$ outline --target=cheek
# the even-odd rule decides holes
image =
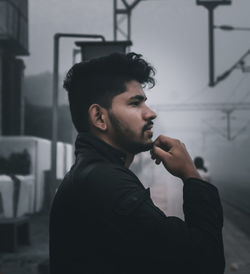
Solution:
[[[120,114],[120,119],[121,123],[125,126],[123,127],[132,128],[136,129],[136,128],[141,126],[142,122],[141,121],[141,116],[140,112],[136,109],[123,109]]]

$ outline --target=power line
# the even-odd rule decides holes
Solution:
[[[198,103],[194,104],[163,104],[151,105],[150,107],[153,109],[160,111],[226,111],[233,110],[231,111],[238,110],[250,110],[250,103]]]
[[[228,100],[232,98],[236,93],[238,90],[238,89],[241,85],[243,81],[246,77],[248,75],[244,74],[240,79],[232,90],[231,89],[231,94],[229,94],[228,99]]]
[[[203,88],[199,90],[194,92],[191,96],[185,99],[182,103],[183,104],[188,102],[195,97],[197,97],[203,95],[203,93],[207,91],[207,85],[203,86]]]
[[[248,91],[248,93],[244,96],[246,97],[242,97],[244,98],[239,102],[245,102],[246,100],[250,95],[250,91]]]

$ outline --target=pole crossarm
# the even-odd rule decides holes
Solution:
[[[126,9],[117,9],[116,12],[118,14],[127,14],[128,12],[128,10]]]
[[[250,31],[250,27],[236,27],[228,25],[214,25],[214,28],[217,29],[223,30],[226,31]]]
[[[127,3],[127,1],[125,0],[121,0],[124,5],[125,6],[127,10],[133,10],[131,9],[135,8],[136,5],[140,3],[138,2],[141,2],[141,0],[133,0],[135,1],[131,4]]]
[[[196,0],[197,5],[201,5],[209,9],[213,9],[217,7],[217,6],[224,5],[231,5],[231,0]]]
[[[138,3],[142,1],[140,0],[135,0],[129,7],[130,10],[134,9],[137,4],[140,4]]]
[[[163,104],[151,105],[150,107],[155,110],[158,111],[223,111],[225,112],[237,110],[246,110],[250,111],[250,103],[203,103],[199,104]]]
[[[127,0],[121,0],[126,8],[129,9],[130,6],[129,5],[126,1]]]

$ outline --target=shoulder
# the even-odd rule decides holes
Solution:
[[[104,214],[110,214],[113,210],[121,201],[125,200],[129,197],[134,193],[144,192],[145,189],[137,177],[129,170],[124,167],[110,163],[98,163],[91,171],[86,178],[82,183],[78,184],[78,188],[79,192],[83,194],[85,201],[89,201],[89,204],[91,204],[92,208],[96,208],[98,212],[102,212]]]
[[[108,176],[116,175],[133,176],[131,171],[127,169],[127,168],[117,164],[115,164],[108,162],[98,162],[100,163],[96,163],[91,173],[90,172],[90,176],[95,176],[97,172],[100,174]]]
[[[112,203],[121,199],[132,193],[140,191],[145,189],[144,187],[137,177],[129,170],[127,168],[109,163],[110,164],[99,163],[101,164],[96,165],[94,169],[90,172],[86,180],[86,185],[85,189],[91,196],[95,195],[98,199],[103,200],[103,199],[107,202],[108,199],[110,203]]]
[[[69,174],[69,180],[72,182],[71,187],[81,190],[83,187],[86,192],[91,190],[98,191],[102,191],[106,192],[112,189],[125,188],[144,188],[142,184],[135,174],[127,168],[123,166],[106,161],[93,159],[93,161],[89,160],[87,163],[82,161],[76,164]]]
[[[86,178],[88,182],[89,182],[93,185],[95,184],[102,188],[103,187],[105,187],[105,189],[114,188],[133,188],[140,187],[143,185],[141,183],[134,173],[128,169],[122,166],[113,164],[112,163],[108,163],[100,162],[102,163],[95,164],[94,169],[93,167],[91,171]]]

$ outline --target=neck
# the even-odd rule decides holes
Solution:
[[[130,153],[126,154],[125,167],[128,168],[129,168],[133,161],[135,155],[133,154],[128,154]]]
[[[91,132],[92,134],[106,143],[116,149],[121,151],[122,152],[126,155],[125,163],[125,167],[128,168],[129,168],[129,167],[132,163],[135,155],[130,153],[126,151],[120,147],[118,146],[108,138],[107,137],[107,136],[100,134],[96,134],[93,132]]]

